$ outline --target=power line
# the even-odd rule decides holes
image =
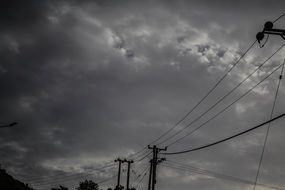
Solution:
[[[133,170],[140,171],[141,171],[142,167],[143,169],[146,163],[147,164],[149,160],[145,159],[145,160],[140,162],[139,164],[135,163],[133,164],[135,165],[133,169]],[[150,158],[149,156],[148,158]]]
[[[206,98],[213,92],[226,77],[234,68],[240,61],[242,59],[243,59],[246,54],[247,54],[257,41],[256,39],[249,47],[240,57],[230,68],[215,84],[206,94],[207,95],[203,96],[201,100],[196,103],[194,107],[190,110],[177,122],[169,129],[149,144],[152,144],[158,141],[163,137],[173,130],[175,128],[191,114]]]
[[[136,176],[135,180],[137,180],[141,174],[142,172],[137,175],[138,172],[135,171],[143,171],[147,169],[145,168],[147,168],[145,164],[148,164],[148,160],[147,159],[151,157],[149,156],[153,153],[151,151],[150,153],[145,156],[145,157],[134,163],[135,167],[134,169],[133,167],[133,172]]]
[[[62,181],[58,182],[54,182],[43,184],[38,185],[34,185],[34,186],[39,187],[47,186],[56,184],[64,182],[76,180],[81,179],[79,178],[74,178],[76,179]],[[117,178],[117,175],[113,175],[112,177],[105,179],[94,183],[97,183],[98,185],[109,181],[115,178],[116,176]]]
[[[82,175],[85,176],[95,175],[91,173],[87,174],[79,173],[77,174],[70,174],[68,175],[64,174],[60,174],[46,177],[42,178],[33,179],[25,180],[26,181],[35,183],[39,183],[53,180],[62,179],[63,177],[63,179],[71,177],[71,178],[74,177]],[[117,165],[115,164],[110,164],[99,168],[91,169],[94,170],[100,170],[110,167]]]
[[[36,182],[31,182],[31,184],[35,185],[40,184],[38,185],[48,184],[53,183],[51,184],[55,183],[67,181],[71,181],[77,179],[89,177],[94,175],[96,174],[86,174],[84,175],[77,175],[65,177],[52,179],[44,181]]]
[[[59,177],[68,175],[65,173],[60,173],[58,174],[50,175],[42,177],[36,177],[24,179],[24,181],[36,181],[48,178]],[[106,162],[105,161],[104,166],[97,168],[91,170],[98,170],[113,166],[114,165],[116,164],[111,163],[114,161],[108,161],[110,162]],[[15,174],[18,176],[25,176],[27,175]],[[70,174],[73,175],[79,175],[77,174]],[[65,171],[61,171],[59,172],[63,172]]]
[[[143,176],[141,175],[146,175],[146,172],[149,170],[150,166],[149,166],[145,167],[145,168],[134,180],[132,184],[132,187],[134,183],[141,177]],[[139,185],[137,184],[140,183],[141,180],[135,185],[135,186]]]
[[[101,184],[111,180],[117,177],[117,173],[116,175],[114,175],[110,178],[96,182],[97,184]]]
[[[77,177],[66,179],[54,181],[49,182],[45,183],[34,184],[32,185],[39,186],[44,186],[56,184],[64,182],[77,180],[80,179],[85,178],[92,175],[93,174],[88,174],[86,175],[81,177]],[[105,180],[102,180],[98,182],[98,184],[103,183],[112,179],[118,176],[117,175],[116,173],[115,175],[114,175],[111,177]],[[124,171],[123,172],[124,174]]]
[[[71,177],[71,178],[75,177],[79,177],[81,176],[86,177],[94,174],[88,174],[84,175],[80,173],[78,174],[68,174],[70,175],[64,174],[58,174],[49,176],[33,178],[28,179],[24,179],[24,181],[26,181],[30,183],[39,182],[39,183],[42,182],[53,180],[58,180],[63,178],[64,179]],[[137,159],[140,159],[140,156],[145,156],[146,152],[147,154],[149,150],[145,150],[147,151],[141,155],[137,155],[142,152],[145,148],[137,152],[130,156],[135,157],[137,157]],[[111,163],[113,164],[108,164],[112,162],[113,162],[113,160],[105,163],[110,165],[105,165],[105,166],[99,168],[93,169],[91,170],[98,170],[113,166],[115,166],[115,164]]]
[[[183,121],[199,106],[214,90],[223,80],[228,74],[240,61],[248,52],[254,45],[257,41],[258,40],[255,40],[236,62],[232,66],[218,82],[208,91],[205,96],[203,96],[201,100],[189,111],[177,122],[169,129],[156,139],[150,143],[148,144],[152,144],[156,142],[166,135],[175,128]],[[284,16],[285,16],[285,13],[284,13],[274,20],[273,23],[277,22],[280,19]],[[160,142],[159,144],[161,144]]]
[[[140,162],[138,161],[140,160],[144,157],[150,153],[150,150],[145,150],[147,151],[143,151],[145,152],[139,155],[134,158],[133,158],[136,162]]]
[[[202,171],[198,168],[199,169],[195,168],[194,169],[192,168],[190,169],[182,166],[178,166],[171,164],[162,164],[162,166],[170,167],[176,169],[182,170],[184,171],[188,171],[192,173],[194,173],[211,177],[216,178],[228,180],[240,183],[253,184],[255,183],[253,182],[248,180],[242,179],[235,177],[227,175],[214,172],[203,170]],[[260,186],[271,188],[274,189],[283,190],[285,190],[278,187],[274,187],[262,184],[257,184]]]
[[[67,179],[57,180],[48,182],[40,183],[32,183],[33,186],[44,186],[56,184],[69,181],[72,181],[88,177],[92,175],[93,174],[89,174],[84,176],[79,177],[75,177]],[[97,181],[98,184],[103,183],[112,179],[116,177],[118,175],[115,175],[107,179],[99,181],[98,183]]]
[[[144,173],[142,178],[140,180],[135,186],[135,189],[138,189],[141,183],[145,177],[150,168],[148,167],[146,172]]]
[[[162,166],[169,167],[175,169],[186,171],[193,173],[194,173],[211,177],[216,178],[223,179],[240,183],[253,184],[255,183],[252,181],[243,179],[229,175],[224,174],[211,171],[203,169],[196,167],[183,164],[176,162],[170,161],[166,161],[171,163],[163,164],[162,165]],[[258,183],[258,186],[266,187],[268,188],[280,190],[285,190],[285,189],[278,187],[268,185],[264,184]]]
[[[264,141],[262,150],[260,158],[258,165],[258,168],[255,179],[254,187],[253,189],[255,190],[257,182],[259,176],[260,170],[264,155],[266,145],[270,129],[271,125],[271,123],[269,123],[267,128]],[[274,98],[272,109],[270,115],[270,119],[272,119],[275,108],[276,103],[279,90],[281,81],[284,68],[285,60],[284,60],[281,70],[277,86],[276,91]]]
[[[254,45],[257,41],[256,39],[249,47],[240,57],[232,66],[227,72],[206,94],[193,108],[189,111],[177,122],[168,130],[161,135],[157,138],[148,144],[152,144],[156,142],[166,135],[176,127],[192,113],[214,90],[223,80],[228,74],[240,61],[248,52]],[[147,146],[144,146],[143,148],[134,154],[135,155],[141,152],[147,148]],[[277,18],[274,22],[275,22],[285,15],[285,12],[284,14]]]
[[[58,183],[60,182],[71,181],[79,179],[88,177],[96,175],[94,173],[90,173],[88,174],[78,174],[70,175],[58,178],[49,179],[33,182],[29,182],[32,184],[37,186],[42,185],[46,185]]]
[[[139,154],[145,150],[148,151],[147,146],[144,146],[143,148],[138,151],[134,153],[127,157],[130,159],[135,157]],[[144,154],[144,153],[143,152],[143,154]]]
[[[139,171],[143,168],[145,163],[143,162],[148,158],[149,158],[152,153],[150,150],[149,152],[146,153],[148,154],[146,154],[141,158],[139,160],[135,161],[133,165],[135,166],[135,169],[133,170],[138,170]]]
[[[240,57],[232,66],[223,76],[206,94],[191,110],[187,112],[185,116],[184,116],[177,122],[168,130],[160,136],[148,144],[152,144],[156,142],[166,135],[176,127],[184,120],[207,98],[215,89],[233,69],[240,61],[240,60],[244,58],[244,57],[254,45],[256,42],[255,40],[249,47]],[[138,154],[143,151],[148,147],[146,146],[142,148],[142,149],[130,156],[131,157],[137,154]]]
[[[212,120],[216,118],[218,116],[224,112],[233,105],[243,98],[247,95],[260,84],[268,78],[282,66],[282,64],[279,65],[279,66],[270,73],[264,78],[247,91],[242,95],[230,104],[224,108],[212,117],[191,131],[187,133],[183,136],[179,138],[173,142],[167,145],[167,147],[171,146],[176,143],[180,141],[186,137],[192,134],[199,129],[203,127]]]
[[[202,146],[195,148],[190,149],[188,150],[166,153],[158,153],[164,155],[168,155],[181,154],[195,151],[207,148],[221,143],[229,140],[244,134],[256,129],[263,126],[264,125],[276,120],[285,116],[285,113],[282,114],[272,119],[258,125],[249,129],[236,134],[224,139]]]
[[[76,174],[66,175],[60,174],[53,176],[49,176],[49,178],[47,179],[43,179],[41,178],[36,180],[29,180],[29,182],[35,185],[37,184],[42,185],[47,185],[61,182],[74,180],[91,176],[96,174],[91,173],[89,174],[84,174],[86,175],[80,174]],[[100,168],[94,169],[92,170],[98,170],[106,168],[111,166],[115,166],[117,164],[109,164],[111,165],[104,166]],[[144,155],[143,159],[140,159],[140,161],[141,161],[146,158]],[[54,177],[58,177],[59,178],[54,178]],[[146,153],[148,153],[148,150],[147,151]],[[150,154],[147,154],[147,155],[148,156]]]
[[[134,165],[138,165],[137,166],[141,164],[142,162],[148,158],[149,158],[152,153],[152,151],[148,150],[144,153],[146,154],[141,155],[140,159],[139,157],[137,161],[136,159]]]
[[[273,21],[273,23],[277,22],[278,20],[285,16],[285,13],[282,14]]]
[[[69,174],[69,175],[65,173],[66,174],[58,174],[49,176],[34,178],[26,179],[23,181],[32,182],[40,182],[44,181],[48,180],[47,181],[56,179],[72,177],[83,175],[83,174],[82,173],[74,174]],[[107,165],[97,168],[91,170],[99,170],[109,167],[117,165],[113,163],[112,164],[110,163],[114,161],[113,160],[105,163]],[[92,174],[87,174],[85,175],[84,176],[94,175]],[[140,156],[136,156],[138,157],[139,160],[140,158]],[[146,152],[147,154],[149,150],[147,150]],[[138,152],[134,153],[136,154],[140,153]],[[134,155],[133,153],[132,157]],[[143,156],[145,155],[140,155]]]
[[[285,44],[284,44],[278,48],[275,52],[262,63],[252,72],[246,77],[238,84],[235,87],[222,97],[215,103],[211,106],[205,111],[193,120],[183,128],[167,138],[158,144],[159,145],[171,139],[179,134],[183,131],[188,128],[193,124],[200,119],[210,111],[214,108],[226,98],[230,95],[246,81],[255,73],[264,65],[276,54],[285,46]]]
[[[94,175],[93,173],[86,174],[80,173],[76,174],[59,174],[45,177],[29,179],[23,180],[33,184],[38,184],[51,182],[57,180],[55,181],[67,180],[71,180],[79,178],[82,178]],[[117,164],[111,163],[113,164],[105,165],[105,166],[93,169],[91,170],[99,170],[114,166]],[[144,156],[142,160],[139,156],[138,158],[141,161],[146,158],[144,155],[142,155],[140,156]],[[147,150],[146,153],[148,153],[149,150]],[[106,164],[109,163],[108,161]],[[150,154],[146,154],[149,155],[151,155]]]
[[[152,153],[151,151],[143,157],[136,162],[140,162],[149,157]]]

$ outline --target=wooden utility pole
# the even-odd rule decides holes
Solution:
[[[153,171],[152,166],[153,166],[152,161],[153,161],[151,158],[150,162],[150,166],[149,177],[148,190],[152,189],[151,188],[152,174],[152,169]]]
[[[150,166],[149,183],[148,190],[155,190],[156,178],[156,170],[158,163],[159,163],[165,160],[165,158],[158,158],[158,153],[161,151],[166,151],[167,149],[166,147],[162,149],[161,148],[157,148],[156,144],[155,146],[154,144],[152,147],[149,145],[148,144],[148,149],[152,149],[153,151],[153,157],[151,161],[150,162],[151,166]]]
[[[124,163],[125,161],[128,165],[127,173],[127,177],[126,190],[130,190],[129,185],[130,171],[130,166],[133,162],[133,160],[129,160],[125,159],[121,162]]]
[[[121,187],[120,182],[121,168],[121,163],[124,161],[119,158],[118,158],[114,161],[119,163],[118,171],[117,186],[116,185],[115,190],[119,190],[122,189],[122,185]]]

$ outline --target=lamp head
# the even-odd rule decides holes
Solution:
[[[264,30],[271,30],[273,27],[273,23],[269,21],[265,23],[264,26]]]
[[[259,44],[263,39],[264,37],[264,33],[263,32],[259,32],[256,34],[256,38]]]

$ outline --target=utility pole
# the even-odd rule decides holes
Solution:
[[[167,149],[166,147],[162,149],[163,148],[157,148],[156,144],[155,146],[154,144],[152,147],[149,145],[148,144],[148,149],[152,149],[153,151],[153,157],[151,161],[150,162],[151,166],[150,166],[149,183],[148,190],[155,190],[156,178],[156,170],[158,163],[162,163],[160,162],[165,161],[165,158],[158,158],[158,153],[161,151],[166,151]]]
[[[127,177],[126,190],[131,190],[129,189],[129,185],[130,171],[130,166],[133,162],[133,160],[129,160],[125,159],[121,162],[124,163],[125,161],[128,165],[127,173]]]
[[[153,168],[152,170],[153,163],[152,165],[153,160],[151,158],[150,162],[150,166],[149,177],[148,190],[152,189],[151,188],[152,174]]]
[[[114,161],[119,163],[118,171],[117,186],[116,185],[115,190],[119,190],[123,189],[123,186],[120,185],[120,181],[121,167],[121,162],[122,164],[124,160],[123,160],[119,158],[118,158]]]

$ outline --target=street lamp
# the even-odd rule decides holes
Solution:
[[[3,128],[10,127],[14,126],[18,124],[17,122],[12,122],[12,123],[5,125],[0,126],[0,128]]]

